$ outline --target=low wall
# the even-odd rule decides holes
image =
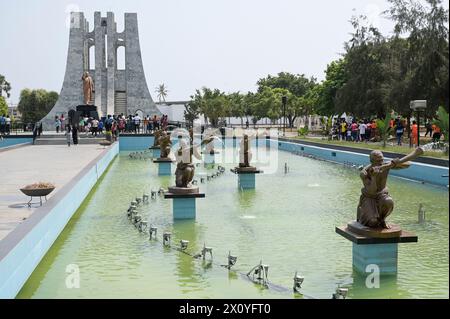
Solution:
[[[361,152],[361,153],[352,151],[340,150],[333,148],[317,146],[299,142],[290,142],[283,140],[276,140],[273,139],[265,141],[272,147],[277,147],[281,150],[290,152],[299,153],[298,152],[314,156],[329,161],[344,164],[360,166],[369,164],[369,156],[370,150]],[[391,170],[392,175],[417,181],[442,186],[447,186],[450,180],[442,175],[449,175],[449,168],[441,165],[435,165],[419,162],[413,162],[411,166],[407,169],[401,170]],[[149,146],[153,144],[154,136],[145,136],[128,135],[120,137],[120,151],[131,151],[146,150]],[[254,147],[256,144],[263,145],[265,139],[251,140]],[[226,139],[225,143],[228,147],[233,145],[232,139]],[[240,139],[238,138],[234,144],[239,148]],[[217,142],[215,147],[219,149],[222,145]],[[436,163],[442,163],[445,161],[436,161]],[[385,159],[392,159],[388,155]]]
[[[322,159],[333,162],[352,165],[367,165],[370,163],[368,154],[364,154],[321,147],[283,141],[269,140],[270,146],[275,148],[277,145],[280,150],[297,153],[298,152],[315,156]],[[427,164],[423,163],[413,162],[411,166],[407,169],[401,170],[391,170],[391,175],[441,186],[446,186],[450,183],[448,177],[442,177],[449,174],[449,168],[441,166]],[[387,160],[392,158],[386,157]]]
[[[85,167],[79,174],[48,200],[46,204],[38,209],[25,221],[0,242],[0,298],[14,298],[57,238],[68,222],[113,160],[119,152],[119,144],[115,143]]]
[[[5,138],[1,139],[0,137],[0,149],[2,149],[11,148],[15,146],[24,145],[32,143],[33,139],[29,137],[23,138],[13,138],[7,137],[9,138]]]
[[[150,135],[121,135],[119,139],[120,149],[120,151],[131,151],[146,150],[151,146],[153,145],[154,141],[154,136]]]

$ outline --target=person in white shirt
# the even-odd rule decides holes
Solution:
[[[366,139],[366,133],[367,125],[363,122],[361,122],[359,126],[360,140],[361,141],[367,140]]]
[[[97,119],[93,119],[92,122],[92,135],[95,136],[93,135],[97,136],[98,130],[99,121]]]
[[[133,118],[135,133],[139,133],[140,131],[140,127],[141,119],[139,115],[137,113]]]

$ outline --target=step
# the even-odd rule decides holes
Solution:
[[[68,143],[67,142],[66,138],[41,138],[43,137],[36,139],[35,144],[36,145],[65,145]],[[106,140],[103,138],[79,138],[78,141],[79,144],[87,145],[88,144],[99,144],[100,142]],[[71,140],[71,144],[73,144],[73,140]]]

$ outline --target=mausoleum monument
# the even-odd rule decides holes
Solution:
[[[71,12],[69,44],[66,71],[62,89],[58,100],[52,110],[42,121],[45,129],[53,129],[55,115],[68,114],[71,109],[75,111],[78,105],[95,105],[100,118],[108,115],[121,114],[127,115],[139,113],[143,115],[161,114],[157,108],[149,92],[144,72],[139,41],[137,13],[124,13],[124,32],[118,32],[113,12],[108,12],[106,17],[102,17],[100,12],[95,12],[93,30],[89,31],[89,25],[82,12]],[[125,47],[125,70],[118,69],[117,60],[117,52],[120,47]],[[93,82],[93,91],[90,101],[85,101],[86,93],[84,82],[88,75]],[[95,69],[90,69],[90,59],[95,59]],[[94,56],[90,56],[90,49],[95,46]]]

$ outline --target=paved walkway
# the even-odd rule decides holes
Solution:
[[[73,178],[88,164],[104,151],[100,145],[81,145],[68,147],[63,145],[35,145],[14,149],[0,153],[0,241],[16,227],[33,213],[35,209],[38,205],[32,205],[32,208],[28,208],[26,204],[30,199],[19,190],[24,186],[39,182],[49,182],[54,184],[57,188],[47,198],[52,196]],[[38,198],[33,198],[33,202],[38,202]]]

